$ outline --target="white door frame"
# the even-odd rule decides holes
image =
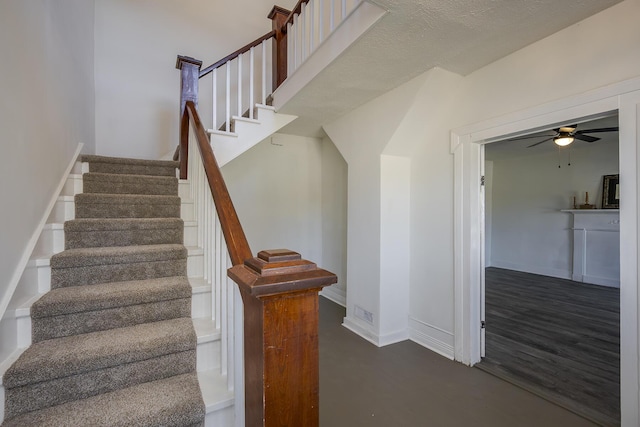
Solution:
[[[481,145],[503,138],[507,135],[512,137],[572,121],[587,121],[618,111],[620,132],[620,170],[622,203],[620,209],[621,297],[621,359],[622,425],[637,425],[640,405],[639,375],[640,367],[638,311],[640,304],[638,289],[639,278],[638,273],[638,190],[640,186],[638,174],[638,153],[637,146],[640,142],[640,77],[489,120],[453,130],[451,134],[451,152],[454,156],[454,347],[455,360],[471,366],[480,361],[481,349],[480,317],[481,295],[481,272],[483,267],[482,232],[482,204],[480,188],[481,162]]]

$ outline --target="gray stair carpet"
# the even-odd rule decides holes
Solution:
[[[76,196],[76,219],[65,223],[65,250],[51,257],[51,290],[31,306],[33,343],[4,374],[5,400],[5,426],[203,426],[205,410],[196,373],[196,336],[191,318],[191,287],[187,279],[187,251],[183,244],[183,223],[180,217],[180,202],[175,174],[177,162],[125,159],[97,156],[84,156],[82,160],[89,163],[89,172],[83,175],[83,193]]]

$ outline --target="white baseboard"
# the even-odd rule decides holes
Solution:
[[[491,266],[493,267],[540,275],[564,279],[572,280],[572,276],[571,271],[567,270],[550,268],[515,263],[499,260],[493,260]]]
[[[409,319],[409,338],[418,344],[447,358],[454,361],[454,335],[451,333],[422,321],[411,317]]]
[[[379,335],[378,340],[378,346],[381,347],[389,345],[408,340],[410,338],[408,330],[403,330],[381,335]]]
[[[7,291],[0,302],[0,319],[4,316],[6,310],[17,287],[24,270],[27,265],[49,216],[53,209],[67,181],[67,178],[71,172],[84,145],[83,143],[79,143],[77,148],[59,182],[44,212],[38,225],[35,229],[25,248],[19,261],[15,269],[7,287]]]
[[[343,319],[343,326],[355,333],[364,339],[379,347],[381,347],[410,339],[409,332],[404,330],[381,335],[371,330],[372,326],[356,318],[348,317],[348,316]]]
[[[378,339],[377,335],[370,329],[372,326],[356,318],[350,317],[348,316],[343,318],[343,322],[342,325],[351,331],[355,333],[364,339],[377,346],[378,346]]]
[[[601,277],[597,276],[589,275],[583,275],[578,278],[573,280],[581,281],[585,283],[603,286],[616,288],[620,288],[620,281],[614,278]]]
[[[320,295],[346,308],[346,296],[343,290],[338,288],[334,286],[326,287],[321,290]]]

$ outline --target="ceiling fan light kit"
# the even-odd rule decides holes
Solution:
[[[559,146],[566,146],[570,144],[574,141],[574,137],[569,133],[561,132],[558,136],[554,138],[554,143],[558,145]]]

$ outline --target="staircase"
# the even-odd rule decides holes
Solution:
[[[226,378],[220,374],[220,332],[216,330],[211,311],[211,289],[202,281],[188,277],[201,275],[202,252],[184,247],[184,229],[194,227],[188,203],[184,206],[179,195],[179,181],[175,178],[177,162],[119,159],[95,156],[83,156],[83,193],[75,195],[75,218],[64,223],[64,250],[50,257],[50,290],[40,297],[27,298],[11,309],[17,320],[19,340],[28,340],[26,324],[31,323],[31,345],[18,356],[19,350],[0,367],[5,398],[3,426],[56,425],[122,426],[127,425],[205,425],[229,425],[233,419],[233,393],[228,390]],[[62,197],[53,216],[69,214],[68,197]],[[47,279],[47,259],[40,259],[34,264],[46,267],[44,273],[35,275]],[[72,175],[69,188],[78,190],[77,177]],[[40,283],[41,292],[49,285]]]

